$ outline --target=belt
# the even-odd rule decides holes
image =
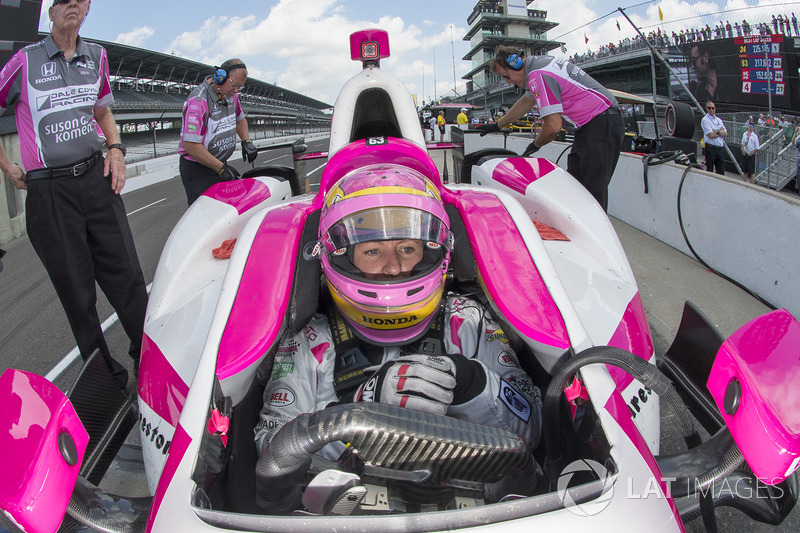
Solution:
[[[48,178],[76,177],[84,174],[93,168],[96,163],[102,159],[102,152],[98,151],[91,156],[71,166],[56,168],[46,168],[36,169],[26,173],[26,181]]]
[[[620,109],[616,107],[611,107],[595,116],[608,115],[619,115],[620,113]]]

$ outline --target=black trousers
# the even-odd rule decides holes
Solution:
[[[743,155],[743,158],[741,167],[744,174],[755,174],[755,155]]]
[[[211,169],[199,163],[186,159],[181,156],[179,162],[179,169],[182,182],[184,186],[187,197],[188,205],[190,205],[210,187],[218,182],[222,181],[218,174]]]
[[[717,146],[709,144],[706,144],[705,148],[706,166],[706,171],[712,171],[720,175],[724,175],[724,158],[725,152],[724,147]]]
[[[129,226],[122,198],[113,192],[109,179],[103,177],[103,160],[82,176],[30,180],[26,202],[27,230],[31,243],[47,271],[66,314],[82,358],[87,358],[98,348],[118,382],[127,382],[127,371],[111,355],[103,334],[96,308],[96,281],[116,311],[121,324],[130,340],[129,355],[138,366],[147,301],[146,286]]]
[[[567,161],[567,169],[594,197],[606,212],[608,204],[608,187],[619,158],[625,131],[623,119],[618,113],[598,115],[579,129],[575,134],[573,145]]]

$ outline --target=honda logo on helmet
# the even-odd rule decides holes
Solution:
[[[362,316],[364,322],[369,324],[380,325],[401,325],[410,323],[418,320],[417,316],[413,315],[408,317],[392,318],[371,318],[366,316]]]
[[[42,65],[41,70],[42,76],[45,77],[53,76],[56,72],[56,62],[49,62]]]

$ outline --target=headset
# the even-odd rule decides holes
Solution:
[[[509,68],[518,71],[522,69],[524,65],[524,61],[522,56],[518,54],[510,54],[505,60],[505,61]]]
[[[247,69],[246,65],[243,63],[239,63],[229,66],[227,70],[224,68],[219,67],[215,67],[215,71],[212,78],[213,83],[220,85],[226,81],[231,71],[238,69]]]

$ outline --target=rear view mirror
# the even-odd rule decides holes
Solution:
[[[707,385],[732,435],[753,472],[762,482],[772,485],[781,482],[793,473],[800,464],[800,364],[800,324],[787,310],[780,309],[759,317],[737,330],[720,348],[708,379]]]
[[[0,485],[0,508],[26,531],[55,532],[61,523],[81,467],[89,437],[72,405],[65,395],[45,378],[29,372],[8,369],[0,377],[0,401],[4,407],[0,411],[0,455],[2,459],[3,481]]]

